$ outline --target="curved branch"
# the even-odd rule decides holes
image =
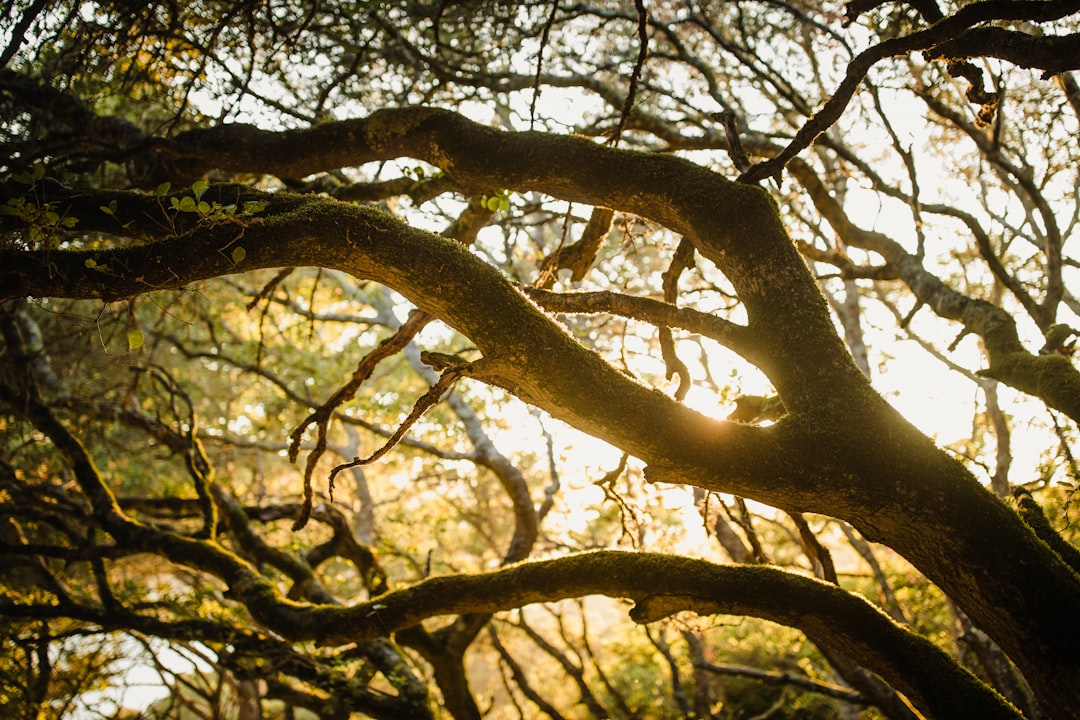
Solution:
[[[1066,71],[1080,69],[1080,33],[1060,36],[1035,36],[998,27],[981,27],[967,30],[953,38],[937,44],[925,53],[930,60],[981,57],[994,57],[1006,60],[1020,67],[1040,69],[1044,71],[1042,78],[1047,80],[1052,76]]]
[[[655,325],[681,329],[707,337],[725,346],[752,362],[756,356],[753,334],[746,327],[711,314],[688,308],[683,308],[658,300],[608,291],[558,293],[540,289],[523,287],[522,291],[548,311],[567,314],[607,313],[630,318]]]
[[[489,613],[530,604],[598,594],[637,601],[630,615],[636,622],[652,622],[681,611],[709,614],[753,615],[801,629],[816,643],[844,651],[902,691],[918,708],[940,717],[959,717],[969,713],[984,718],[1020,718],[1016,710],[930,642],[901,627],[864,600],[826,583],[772,568],[753,566],[722,566],[703,561],[656,554],[604,551],[544,561],[524,563],[484,574],[436,577],[349,608],[279,604],[269,617],[259,618],[296,640],[310,640],[331,645],[360,641],[409,627],[433,616],[455,613]]]
[[[978,373],[1044,400],[1048,405],[1065,413],[1075,420],[1080,420],[1080,373],[1067,358],[1059,355],[1036,355],[1026,350],[1020,341],[1014,317],[1003,309],[980,299],[971,298],[956,291],[925,269],[918,258],[905,250],[900,244],[881,233],[860,228],[852,223],[841,206],[807,165],[793,163],[792,168],[799,181],[809,193],[815,206],[847,245],[874,252],[882,256],[893,272],[904,282],[919,301],[931,307],[940,317],[961,322],[967,332],[975,333],[984,340],[991,365]]]
[[[845,77],[826,103],[801,127],[792,141],[776,156],[753,166],[740,177],[740,181],[756,183],[766,178],[778,176],[787,163],[808,146],[839,119],[870,69],[882,59],[933,48],[955,38],[973,25],[994,20],[1027,20],[1035,22],[1058,19],[1076,11],[1080,6],[1078,0],[1059,0],[1048,2],[1037,0],[984,0],[963,7],[954,14],[939,21],[929,28],[901,37],[886,40],[860,53],[849,63]]]
[[[703,660],[694,662],[694,668],[717,675],[745,677],[776,685],[789,685],[803,690],[836,698],[853,704],[862,705],[870,704],[867,698],[861,694],[844,686],[835,685],[786,671],[769,671],[749,666],[729,664],[720,665]]]
[[[77,620],[95,625],[104,630],[134,631],[166,639],[220,644],[232,648],[229,658],[273,658],[273,671],[265,678],[272,683],[283,674],[333,693],[346,700],[353,710],[381,720],[430,720],[432,716],[426,694],[412,687],[396,695],[354,681],[342,682],[341,673],[298,652],[286,642],[261,631],[247,629],[215,619],[200,618],[168,620],[118,607],[108,610],[79,603],[30,603],[0,598],[0,617]]]
[[[763,189],[731,182],[684,159],[603,148],[582,138],[496,131],[444,111],[421,108],[381,111],[363,121],[326,124],[302,133],[270,133],[235,127],[209,132],[223,158],[269,164],[306,162],[297,152],[306,147],[321,158],[415,156],[433,163],[467,183],[542,192],[578,202],[627,210],[660,221],[686,238],[727,276],[744,304],[761,362],[790,413],[772,427],[758,428],[707,418],[632,380],[576,341],[494,269],[455,242],[408,226],[380,211],[316,197],[262,195],[224,186],[229,202],[259,198],[268,210],[258,216],[218,220],[165,213],[157,199],[130,193],[83,193],[50,186],[50,197],[81,221],[80,230],[117,232],[119,214],[133,236],[156,240],[132,247],[92,252],[0,250],[0,293],[7,297],[46,296],[117,298],[251,269],[305,265],[331,267],[388,285],[468,337],[483,355],[474,378],[506,388],[554,416],[647,461],[647,479],[693,484],[760,500],[785,510],[821,513],[850,520],[866,537],[889,543],[955,599],[1037,683],[1047,704],[1080,707],[1074,681],[1080,674],[1075,652],[1080,630],[1070,609],[1080,593],[1077,576],[1051,556],[1021,520],[877,397],[839,339],[818,289]],[[271,601],[271,587],[243,567],[191,540],[156,534],[144,541],[170,555],[202,563],[251,595],[250,606]],[[992,327],[985,316],[986,336],[1009,341],[1008,327]],[[337,148],[307,146],[312,137],[330,138],[339,133]],[[103,197],[117,200],[114,214],[102,213]],[[928,535],[946,539],[948,550],[926,542]],[[8,217],[0,217],[0,230],[19,226]],[[957,569],[953,557],[976,559]],[[1041,589],[1018,595],[1016,587]],[[231,248],[246,250],[239,262]],[[1008,556],[990,549],[1009,546]]]
[[[271,132],[244,125],[226,125],[188,132],[171,141],[156,141],[155,146],[172,161],[238,171],[300,177],[327,169],[407,156],[434,163],[463,186],[485,193],[497,188],[540,192],[579,203],[625,210],[659,222],[688,238],[705,258],[715,263],[729,278],[746,307],[751,325],[758,321],[767,328],[768,349],[762,367],[791,407],[801,401],[831,403],[835,396],[821,391],[820,368],[838,373],[843,382],[864,383],[830,325],[823,299],[795,252],[766,192],[758,188],[735,183],[681,158],[609,149],[582,138],[532,133],[505,133],[470,121],[452,112],[429,108],[383,109],[364,119],[323,124],[307,130]],[[125,214],[125,221],[135,221],[128,233],[162,234],[150,221],[156,211],[151,207],[137,218]],[[101,194],[92,204],[70,210],[87,228],[85,215],[100,216]],[[784,361],[795,346],[806,363],[793,364]],[[118,226],[113,222],[102,229],[115,232]],[[111,200],[131,202],[118,194]],[[228,195],[241,192],[227,187]],[[819,370],[808,373],[808,364]]]
[[[577,342],[500,276],[455,242],[407,226],[378,210],[345,205],[327,199],[284,196],[260,196],[272,204],[265,217],[254,219],[244,228],[228,222],[199,225],[183,235],[129,248],[89,253],[0,251],[0,275],[5,296],[52,296],[116,298],[156,289],[183,287],[195,281],[243,270],[301,264],[333,267],[392,286],[429,313],[442,318],[474,341],[492,370],[480,379],[513,389],[520,396],[571,423],[588,429],[641,457],[677,461],[708,447],[725,455],[725,447],[739,456],[724,462],[719,455],[712,459],[734,478],[756,475],[789,454],[796,474],[795,458],[760,430],[708,419],[627,378]],[[125,216],[133,218],[132,232],[161,231],[150,219],[160,211],[154,198],[114,193]],[[85,227],[114,225],[116,221],[97,210],[101,197],[72,196],[71,200]],[[246,252],[239,267],[223,249],[238,243]],[[773,502],[789,503],[790,497],[775,496]],[[652,421],[640,422],[645,407]]]

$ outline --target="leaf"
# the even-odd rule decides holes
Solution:
[[[155,193],[156,197],[160,198],[166,195],[169,191],[171,187],[171,183],[167,181],[162,183],[156,188]]]
[[[61,226],[69,229],[74,227],[79,222],[79,218],[72,216],[65,216],[60,222]]]
[[[89,269],[97,269],[97,264],[95,260],[91,258],[87,258],[84,262],[84,266]]]
[[[104,213],[111,216],[114,215],[113,209],[108,206],[102,205],[98,208]]]
[[[170,198],[171,204],[173,208],[179,210],[180,208],[180,203],[178,198],[174,196]]]
[[[4,205],[0,205],[0,215],[8,215],[20,218],[26,220],[30,219],[25,209],[25,198],[10,198]]]
[[[246,250],[241,246],[235,246],[231,252],[231,258],[234,264],[240,264],[246,257]]]
[[[501,200],[498,196],[490,196],[484,200],[484,204],[487,209],[493,212],[497,212],[500,208]]]
[[[201,200],[203,195],[209,187],[205,181],[199,180],[192,184],[191,188],[192,192],[196,198]]]
[[[144,336],[142,331],[138,329],[133,329],[128,331],[127,337],[129,350],[136,350],[142,347],[144,342]]]
[[[205,215],[210,214],[211,210],[211,206],[204,201],[200,201],[197,205],[197,210],[200,214]]]
[[[266,207],[266,203],[262,201],[245,201],[243,207],[243,212],[246,214],[256,214],[264,211]]]
[[[180,199],[176,208],[183,212],[197,212],[197,207],[195,199],[190,196],[185,196]]]

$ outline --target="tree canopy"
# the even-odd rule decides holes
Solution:
[[[133,660],[154,670],[171,693],[146,712],[162,717],[292,717],[301,710],[324,718],[699,717],[1080,718],[1080,553],[1076,546],[1076,425],[1080,420],[1080,377],[1071,359],[1080,313],[1068,243],[1080,223],[1080,1],[1012,0],[810,3],[797,0],[529,2],[462,0],[136,3],[16,0],[0,21],[0,581],[0,706],[23,718],[121,714],[115,689]]]

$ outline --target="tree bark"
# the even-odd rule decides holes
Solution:
[[[117,219],[97,209],[114,199],[128,234],[152,242],[104,252],[0,250],[2,297],[46,296],[117,299],[250,269],[308,264],[334,268],[388,285],[471,339],[483,356],[466,375],[507,389],[537,407],[646,461],[648,478],[738,494],[793,512],[816,512],[846,519],[867,538],[891,545],[936,583],[1022,668],[1043,706],[1059,717],[1080,716],[1080,579],[1016,515],[876,395],[836,334],[821,295],[781,223],[776,206],[761,189],[734,183],[680,158],[607,149],[580,138],[494,131],[447,112],[422,108],[379,112],[367,119],[279,135],[242,127],[221,128],[168,150],[221,167],[300,175],[325,167],[408,155],[433,162],[466,186],[545,192],[556,197],[638,213],[681,233],[728,277],[746,308],[748,322],[734,349],[767,373],[789,412],[772,427],[759,428],[707,418],[634,381],[579,344],[493,269],[450,240],[411,228],[376,210],[311,197],[257,195],[233,187],[217,191],[234,200],[257,197],[268,204],[265,214],[212,221],[167,215],[174,226],[163,225],[157,199],[126,193],[76,193],[55,188],[49,194],[88,230],[118,231]]]

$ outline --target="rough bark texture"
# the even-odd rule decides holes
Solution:
[[[251,269],[303,265],[334,268],[389,286],[469,338],[484,356],[469,372],[473,378],[508,389],[527,402],[644,460],[649,479],[683,483],[754,498],[791,512],[818,512],[845,519],[867,538],[889,544],[940,586],[1021,667],[1042,705],[1061,718],[1080,716],[1080,579],[1021,519],[875,394],[833,328],[827,308],[766,193],[673,157],[613,150],[579,138],[495,131],[444,111],[419,108],[378,112],[366,120],[327,124],[306,132],[275,134],[240,125],[198,132],[161,144],[157,151],[174,163],[299,177],[321,169],[405,156],[433,162],[465,187],[541,192],[565,199],[639,214],[679,232],[728,277],[746,308],[748,323],[737,350],[767,373],[789,413],[768,429],[709,419],[630,379],[579,344],[510,282],[453,241],[409,227],[376,210],[321,198],[258,194],[228,186],[217,190],[223,201],[263,200],[268,208],[256,216],[216,220],[174,217],[154,198],[136,194],[49,189],[49,198],[88,230],[118,231],[117,220],[143,244],[103,252],[0,250],[0,298],[55,297],[118,299]],[[199,541],[130,524],[91,478],[96,474],[76,445],[63,442],[102,521],[112,532],[154,548],[177,562],[193,563],[225,578],[262,622],[296,639],[349,643],[408,626],[434,613],[481,612],[586,593],[604,593],[638,599],[636,619],[657,619],[680,609],[754,614],[794,625],[880,673],[924,709],[940,717],[1014,717],[1011,711],[918,639],[851,596],[819,583],[758,568],[723,569],[669,557],[598,555],[462,578],[436,578],[372,604],[349,608],[311,607],[282,599],[240,560]],[[991,375],[1034,381],[1039,392],[1063,395],[1062,407],[1080,408],[1075,369],[1024,354],[1006,328],[999,339],[989,309],[956,308],[969,324],[983,323],[988,344],[1014,349],[992,356]],[[115,218],[98,208],[115,200]],[[234,263],[234,247],[244,248],[244,259]]]

